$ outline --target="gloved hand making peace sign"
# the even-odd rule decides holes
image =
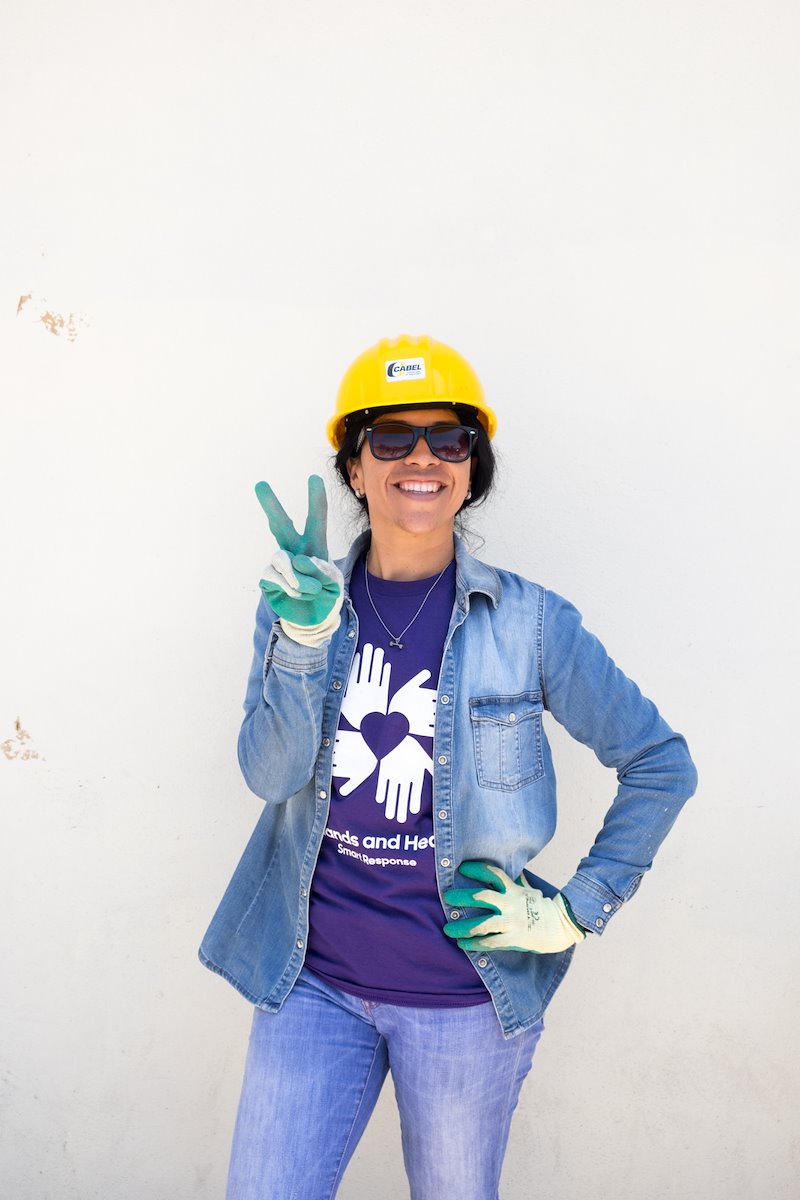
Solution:
[[[256,485],[256,493],[279,547],[260,581],[261,590],[267,602],[279,618],[284,632],[294,640],[304,645],[319,646],[329,639],[338,625],[343,596],[344,582],[341,572],[328,558],[326,534],[327,503],[324,484],[319,476],[311,475],[308,482],[308,512],[302,535],[298,532],[269,485],[262,481]]]

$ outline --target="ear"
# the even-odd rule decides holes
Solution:
[[[359,458],[349,458],[347,461],[347,469],[351,486],[355,490],[357,489],[363,492],[363,475]]]

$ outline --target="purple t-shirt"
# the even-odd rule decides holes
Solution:
[[[390,636],[376,615],[365,588],[365,567],[362,559],[352,574],[350,595],[359,619],[359,642],[343,700],[334,750],[330,814],[314,877],[310,901],[310,925],[306,966],[336,987],[369,1000],[417,1006],[448,1007],[486,1003],[490,998],[467,957],[442,931],[444,918],[435,879],[432,807],[433,732],[441,658],[455,596],[455,562],[447,567],[402,641],[403,649],[389,646]],[[380,616],[394,635],[409,624],[437,576],[415,581],[385,581],[369,575],[369,590]]]

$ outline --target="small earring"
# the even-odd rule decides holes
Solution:
[[[465,501],[469,501],[470,500],[472,496],[472,492],[471,488],[469,489],[468,489],[466,494]]]
[[[360,499],[364,498],[364,493],[358,488],[354,486],[354,491],[356,498]]]

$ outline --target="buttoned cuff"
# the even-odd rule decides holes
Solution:
[[[610,919],[619,909],[624,901],[599,882],[582,872],[577,872],[561,891],[567,900],[571,910],[579,924],[590,933],[602,935]],[[642,877],[638,875],[627,890],[624,900],[629,900],[638,887]]]

